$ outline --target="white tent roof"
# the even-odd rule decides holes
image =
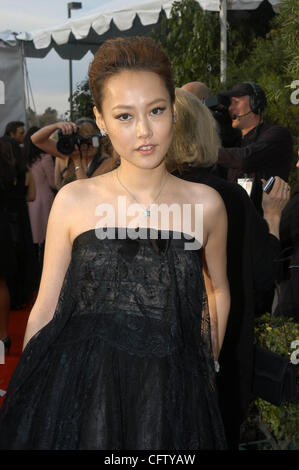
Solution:
[[[23,42],[26,56],[31,57],[44,57],[53,46],[61,57],[66,58],[79,59],[83,57],[88,50],[95,51],[104,40],[116,36],[119,31],[128,35],[145,34],[159,21],[162,8],[168,17],[174,0],[163,1],[159,0],[127,0],[124,7],[124,0],[111,0],[109,3],[98,7],[87,14],[82,12],[80,16],[55,27],[31,32],[24,32],[17,35],[17,39]],[[263,0],[227,0],[227,9],[240,10],[249,10],[257,8]],[[197,0],[204,10],[219,11],[220,0]],[[275,8],[282,0],[268,0]],[[76,44],[76,48],[71,48],[70,44]]]

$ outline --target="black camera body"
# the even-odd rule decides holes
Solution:
[[[220,136],[223,147],[232,147],[237,146],[241,137],[241,131],[232,127],[232,119],[229,113],[230,98],[219,93],[219,94],[209,97],[204,100],[204,104],[208,107],[217,123],[218,123]]]
[[[204,100],[204,104],[209,108],[212,113],[213,117],[220,123],[225,123],[229,121],[231,122],[231,119],[229,115],[228,109],[230,105],[230,99],[227,97],[220,94],[219,94],[209,97]]]
[[[97,134],[88,136],[81,136],[78,132],[74,132],[71,134],[63,134],[60,129],[58,132],[58,140],[56,146],[57,150],[61,153],[65,155],[70,155],[75,149],[76,144],[80,150],[81,144],[86,144],[87,146],[100,147],[101,134]]]

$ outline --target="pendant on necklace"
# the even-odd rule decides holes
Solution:
[[[150,211],[151,210],[147,209],[143,211],[144,215],[148,217],[150,217]]]

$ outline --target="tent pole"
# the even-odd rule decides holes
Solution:
[[[17,44],[20,51],[21,59],[21,66],[23,82],[24,86],[23,88],[24,94],[23,93],[24,99],[24,107],[25,121],[25,125],[26,129],[28,129],[28,125],[27,108],[26,96],[25,85],[25,79],[26,81],[26,86],[28,86],[29,82],[28,73],[25,55],[24,50],[24,43],[17,40]],[[25,69],[27,72],[26,79],[25,77]]]
[[[220,82],[224,84],[226,81],[227,58],[227,0],[220,0],[220,11],[219,15],[220,19]]]
[[[73,119],[73,107],[72,98],[73,92],[72,87],[73,83],[72,72],[72,61],[73,60],[69,59],[69,93],[70,111],[70,121],[74,120]],[[67,5],[68,11],[68,18],[71,18],[71,5],[69,4]]]
[[[72,59],[69,59],[69,91],[70,95],[69,99],[70,103],[70,121],[73,121],[73,87],[72,66]],[[71,10],[78,10],[82,8],[82,3],[80,2],[69,2],[67,5],[68,19],[72,18],[71,17]],[[72,45],[71,47],[71,52],[72,50]]]
[[[73,119],[73,86],[72,69],[72,61],[70,58],[69,63],[69,92],[70,110],[70,121],[74,120]]]

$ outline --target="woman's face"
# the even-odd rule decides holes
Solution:
[[[102,107],[102,115],[95,109],[96,120],[99,127],[106,130],[114,148],[121,158],[140,168],[151,169],[160,165],[171,143],[173,132],[173,111],[168,90],[159,75],[148,71],[133,71],[125,70],[107,80],[104,89]]]
[[[92,159],[97,153],[98,152],[98,148],[91,145],[87,145],[86,143],[82,143],[80,147],[82,157],[88,160]],[[88,134],[85,136],[82,134],[83,137],[85,137],[90,134]]]

